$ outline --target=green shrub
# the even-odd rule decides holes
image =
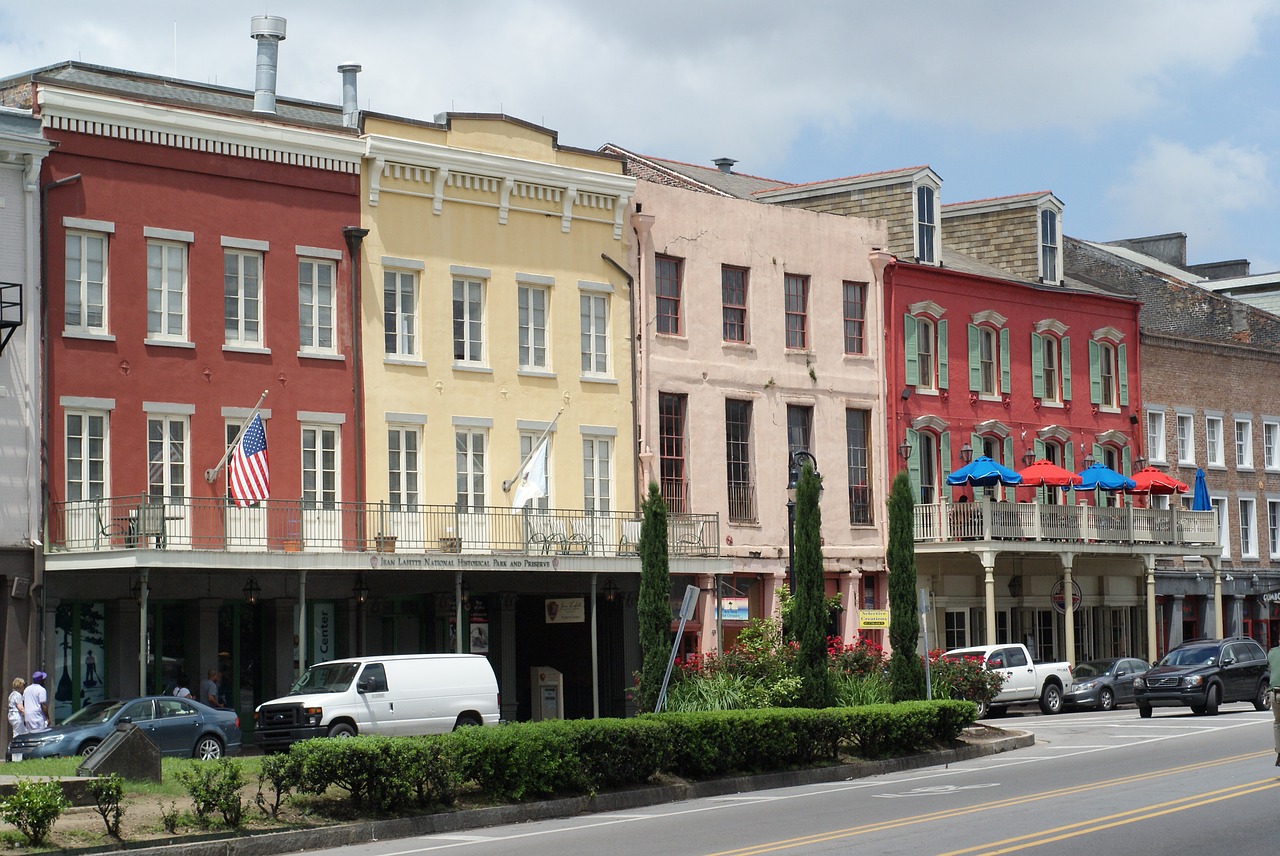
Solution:
[[[393,742],[394,751],[388,759],[395,765],[385,773],[390,776],[398,775],[404,778],[406,787],[415,797],[418,807],[439,806],[449,806],[455,803],[460,777],[447,756],[443,735],[415,737]]]
[[[108,835],[119,839],[122,819],[125,810],[122,802],[124,795],[124,781],[116,772],[105,776],[99,776],[89,781],[87,786],[90,793],[94,796],[97,810],[104,822]]]
[[[40,846],[46,839],[57,820],[70,804],[63,793],[60,783],[52,779],[38,781],[26,778],[18,778],[13,794],[0,802],[0,818],[16,827],[33,846]]]
[[[202,826],[208,826],[214,813],[220,813],[226,826],[234,829],[240,827],[243,817],[243,802],[240,791],[246,783],[241,766],[238,762],[224,757],[215,761],[203,762],[192,762],[187,769],[177,771],[177,777],[191,796],[197,821]]]
[[[294,790],[300,789],[302,781],[301,753],[289,752],[264,756],[260,765],[258,777],[258,789],[255,799],[257,805],[264,815],[276,818],[283,800]],[[264,786],[270,783],[272,796],[268,802]]]
[[[846,672],[834,672],[832,677],[835,696],[834,702],[838,706],[850,707],[873,704],[885,704],[891,702],[891,688],[887,677],[881,671],[863,675]]]
[[[590,781],[581,759],[573,749],[568,730],[559,722],[511,723],[499,728],[467,728],[452,733],[448,746],[450,758],[458,772],[461,781],[475,783],[485,796],[501,802],[564,793],[585,793],[590,791]]]

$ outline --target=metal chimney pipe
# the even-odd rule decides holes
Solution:
[[[278,44],[285,39],[286,21],[283,17],[262,15],[252,17],[250,35],[257,43],[256,77],[255,81],[254,112],[275,114],[276,110],[276,83],[278,59]]]
[[[736,160],[726,157],[716,158],[714,162],[721,172],[730,173],[732,172],[732,168],[737,162]]]
[[[347,62],[340,65],[336,68],[342,75],[342,92],[343,126],[353,128],[357,126],[358,103],[357,92],[357,74],[363,70],[360,64]]]

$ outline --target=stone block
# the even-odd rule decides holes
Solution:
[[[77,776],[103,776],[115,773],[126,779],[139,780],[161,781],[161,754],[159,749],[144,732],[131,722],[118,726],[77,769]]]

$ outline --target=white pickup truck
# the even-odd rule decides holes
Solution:
[[[1002,709],[1010,705],[1037,701],[1044,714],[1055,714],[1061,712],[1065,690],[1072,685],[1072,670],[1068,662],[1048,663],[1034,663],[1024,644],[1006,644],[968,647],[946,652],[943,656],[951,660],[971,659],[980,660],[985,668],[999,674],[1003,681],[1000,693],[990,702],[990,709]],[[989,713],[980,702],[979,718]]]

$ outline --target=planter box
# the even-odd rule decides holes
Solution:
[[[445,552],[451,552],[455,553],[460,552],[461,546],[461,539],[457,537],[444,537],[439,539],[439,545],[441,550]]]
[[[391,535],[379,535],[375,537],[375,543],[376,551],[380,553],[396,553],[396,546],[397,536]]]

